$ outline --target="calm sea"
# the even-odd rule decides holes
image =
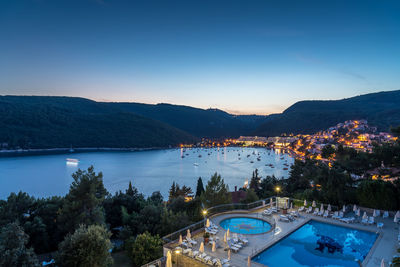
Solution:
[[[174,180],[181,185],[191,186],[194,192],[198,177],[202,177],[205,185],[213,173],[218,172],[233,191],[234,186],[242,187],[246,179],[250,179],[253,171],[257,168],[262,177],[274,174],[277,178],[287,177],[291,168],[284,164],[291,165],[294,160],[288,154],[281,154],[276,151],[262,148],[238,148],[228,147],[218,149],[214,148],[206,149],[174,149],[131,152],[96,152],[18,157],[0,158],[0,198],[4,199],[12,192],[23,191],[37,197],[45,197],[55,195],[63,195],[67,193],[72,179],[71,174],[79,168],[86,169],[92,164],[96,171],[103,172],[104,183],[108,191],[112,193],[127,188],[129,181],[141,192],[147,196],[156,191],[160,191],[164,197],[168,197],[168,190]],[[77,165],[67,164],[66,158],[75,158],[80,161]],[[273,168],[266,165],[273,164]]]

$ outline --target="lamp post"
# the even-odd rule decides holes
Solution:
[[[179,253],[180,255],[180,250],[178,249],[176,250],[175,251],[175,252],[177,260],[177,266],[179,267],[179,255],[180,257]]]
[[[277,194],[276,201],[276,206],[278,210],[279,208],[278,199],[279,193],[281,190],[280,186],[279,185],[275,187],[275,190]]]
[[[207,211],[205,208],[202,212],[204,219],[204,226],[206,222],[206,220]]]

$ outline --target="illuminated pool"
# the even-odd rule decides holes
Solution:
[[[312,220],[272,246],[254,257],[253,261],[263,264],[269,267],[290,266],[296,267],[313,266],[350,266],[359,267],[358,261],[362,262],[365,258],[373,245],[377,237],[376,233],[354,229],[316,221]]]
[[[226,230],[228,229],[232,232],[242,234],[258,234],[267,232],[271,229],[271,225],[267,222],[263,220],[254,218],[246,217],[232,217],[234,218],[229,218],[225,219],[220,222],[220,226]]]

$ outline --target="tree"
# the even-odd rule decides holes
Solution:
[[[40,266],[36,256],[32,248],[27,248],[26,246],[28,242],[28,237],[23,230],[16,222],[10,223],[3,227],[0,231],[0,266],[7,267],[21,266],[24,267],[38,267]]]
[[[169,191],[169,201],[170,201],[175,198],[182,197],[186,198],[188,197],[192,197],[193,195],[192,189],[191,188],[184,185],[182,188],[177,183],[173,182]]]
[[[128,188],[126,191],[126,194],[130,196],[134,196],[138,194],[138,190],[134,187],[133,188],[132,184],[130,180]]]
[[[159,258],[163,256],[162,249],[162,240],[158,235],[154,236],[147,232],[138,235],[135,240],[131,240],[128,245],[128,255],[131,259],[134,266],[141,266],[144,264]]]
[[[210,207],[222,204],[231,203],[231,197],[229,193],[229,189],[227,185],[225,184],[223,178],[222,180],[221,176],[216,173],[215,173],[207,183],[205,191],[202,193],[201,198],[202,202],[204,206],[209,208]]]
[[[204,189],[203,182],[201,177],[199,177],[197,183],[196,192],[195,196],[196,198],[201,196],[201,195],[204,191]]]
[[[87,226],[82,225],[72,234],[68,234],[64,240],[60,243],[59,250],[56,257],[56,262],[58,266],[65,267],[73,267],[75,266],[90,267],[94,266],[99,267],[111,266],[113,262],[110,252],[112,248],[112,244],[110,240],[111,233],[104,228],[104,226],[94,225]]]
[[[257,195],[253,189],[250,188],[246,190],[246,196],[242,201],[242,203],[251,203],[256,201],[260,199],[258,197]]]
[[[357,189],[357,197],[359,201],[360,205],[368,207],[377,209],[390,210],[397,210],[400,206],[400,202],[398,197],[400,193],[399,189],[396,185],[391,182],[387,182],[380,180],[363,180],[359,185]]]
[[[324,146],[321,152],[322,159],[323,158],[327,159],[330,158],[335,152],[335,148],[331,145],[328,145]]]
[[[58,219],[61,227],[65,232],[69,232],[73,231],[81,224],[89,225],[94,224],[103,224],[105,220],[104,217],[104,212],[102,206],[105,196],[107,192],[103,184],[102,173],[95,174],[93,166],[90,166],[87,171],[78,170],[77,172],[72,175],[74,180],[70,187],[69,193],[66,195],[65,200]]]
[[[260,188],[260,184],[261,178],[260,178],[258,173],[258,169],[255,169],[255,171],[253,171],[251,180],[250,181],[249,188],[253,189],[255,191],[253,192],[258,192]]]

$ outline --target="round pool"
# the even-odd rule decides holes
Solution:
[[[233,218],[229,218],[225,219],[220,222],[220,226],[226,230],[228,229],[232,232],[242,234],[258,234],[267,232],[271,229],[271,225],[267,222],[263,220],[255,218],[245,217],[231,217]]]

